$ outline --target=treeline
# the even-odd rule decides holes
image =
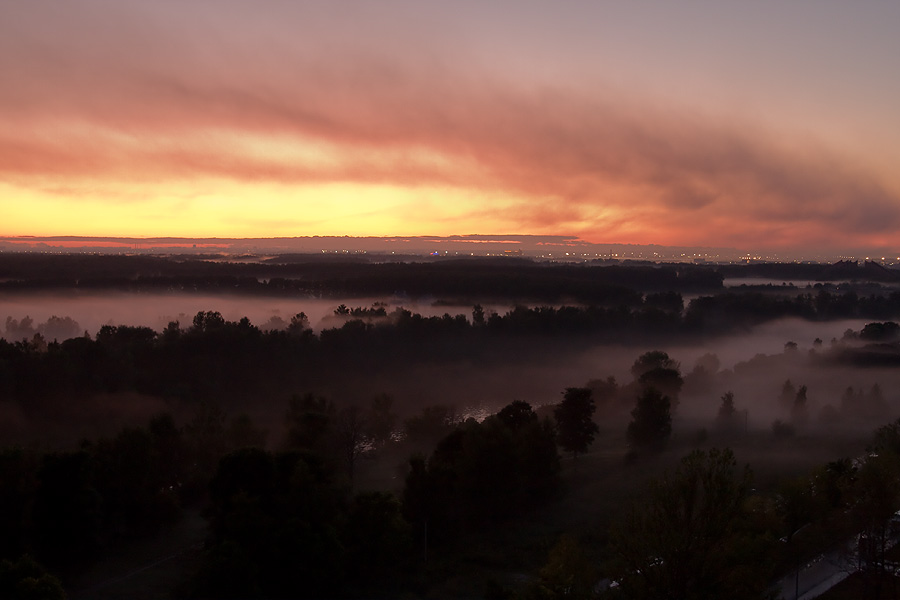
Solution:
[[[684,315],[683,324],[688,331],[700,331],[712,333],[730,331],[780,318],[797,318],[814,321],[858,318],[880,320],[897,318],[900,313],[900,292],[863,296],[853,291],[833,293],[822,289],[815,294],[807,293],[790,297],[752,292],[723,294],[699,297],[691,301]]]
[[[592,344],[623,339],[640,341],[718,333],[779,316],[817,316],[817,307],[824,307],[828,315],[858,316],[867,311],[882,315],[900,314],[900,293],[882,299],[815,297],[779,300],[753,295],[701,298],[692,302],[683,316],[679,312],[681,297],[676,294],[648,295],[639,309],[590,307],[519,307],[504,314],[487,314],[477,305],[470,320],[464,316],[425,317],[400,308],[383,316],[383,309],[338,309],[335,319],[340,326],[314,334],[301,312],[282,330],[262,331],[247,319],[227,321],[217,312],[199,312],[185,329],[175,322],[159,333],[147,327],[103,326],[94,338],[87,335],[50,343],[38,333],[18,343],[0,340],[0,400],[21,400],[25,408],[47,398],[107,392],[135,391],[161,397],[216,401],[268,392],[271,388],[312,389],[336,373],[363,375],[386,367],[430,363],[462,358],[499,362],[514,349],[514,360],[545,355],[554,346],[574,350]],[[828,356],[856,364],[897,364],[896,324],[889,322],[869,324],[858,339],[879,344],[861,348],[833,347]],[[7,319],[7,329],[21,333],[23,322]],[[836,306],[846,307],[846,312],[836,313]]]
[[[865,261],[861,267],[858,261],[840,261],[833,264],[801,263],[766,263],[717,266],[717,270],[726,278],[738,278],[753,277],[787,281],[792,280],[835,281],[861,281],[894,282],[900,281],[900,271],[893,268],[888,268],[875,262]]]
[[[525,259],[470,259],[404,263],[396,262],[370,263],[355,261],[326,261],[312,255],[307,262],[273,263],[229,263],[181,257],[0,254],[0,291],[37,291],[60,288],[83,290],[222,292],[265,295],[364,296],[436,296],[448,298],[509,299],[549,302],[572,301],[605,305],[640,304],[640,293],[661,291],[706,292],[722,289],[722,276],[711,268],[681,264],[650,266],[600,266],[540,263]]]

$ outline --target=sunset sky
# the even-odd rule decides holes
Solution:
[[[255,237],[330,235],[372,236],[483,234],[571,235],[594,242],[804,249],[898,249],[900,233],[900,1],[701,2],[355,1],[299,2],[153,1],[65,2],[0,0],[0,235]]]

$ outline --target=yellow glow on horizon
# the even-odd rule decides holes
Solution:
[[[390,185],[338,183],[297,186],[267,183],[250,184],[224,179],[205,179],[157,184],[150,190],[147,185],[135,186],[122,183],[39,188],[0,184],[0,196],[13,200],[6,211],[0,236],[31,235],[41,236],[64,235],[142,237],[267,237],[329,235],[374,236],[397,235],[451,235],[484,231],[507,231],[509,225],[502,212],[481,217],[474,226],[470,215],[488,204],[512,204],[512,199],[475,194],[469,190],[431,186],[408,188]]]

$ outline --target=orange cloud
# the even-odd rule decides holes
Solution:
[[[152,222],[163,228],[173,206],[181,206],[190,220],[203,213],[194,198],[205,197],[205,208],[219,206],[223,214],[196,227],[227,226],[229,235],[240,235],[240,222],[260,224],[244,235],[258,235],[287,213],[301,234],[327,233],[307,228],[344,226],[352,234],[447,234],[485,230],[548,234],[577,234],[588,240],[650,243],[828,247],[887,243],[900,222],[900,194],[881,183],[878,177],[826,150],[783,143],[781,134],[649,106],[618,95],[597,96],[582,89],[537,88],[448,67],[429,59],[366,58],[347,50],[321,57],[301,45],[271,46],[259,59],[222,39],[208,45],[182,31],[163,31],[161,23],[131,15],[116,30],[92,30],[93,38],[69,29],[1,28],[0,71],[5,73],[0,96],[0,174],[24,197],[51,198],[59,211],[84,201],[140,205],[161,215]],[[118,206],[107,227],[140,217]],[[323,194],[330,207],[312,198],[323,186],[347,195]],[[192,234],[183,220],[176,230],[152,233]],[[153,43],[153,35],[162,35],[167,43]]]

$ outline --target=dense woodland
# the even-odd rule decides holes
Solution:
[[[798,565],[855,539],[867,597],[895,597],[892,516],[900,507],[900,377],[900,292],[890,285],[896,272],[867,265],[555,265],[516,260],[434,261],[414,264],[286,258],[251,264],[149,257],[0,255],[0,293],[18,295],[49,289],[169,290],[284,295],[327,295],[418,294],[471,301],[471,314],[427,318],[404,309],[338,304],[328,328],[315,333],[300,310],[288,321],[266,327],[209,310],[160,330],[115,324],[87,333],[64,314],[41,324],[20,316],[6,318],[0,348],[0,597],[21,598],[103,597],[104,582],[90,573],[119,553],[168,536],[196,514],[204,523],[201,546],[171,546],[176,582],[160,597],[211,598],[357,597],[620,598],[764,598]],[[565,354],[622,339],[631,343],[633,364],[619,380],[598,370],[568,384],[541,406],[505,397],[485,418],[460,415],[458,406],[396,399],[369,382],[465,360],[490,370],[523,365],[551,353]],[[657,347],[673,340],[695,343],[788,317],[816,323],[853,317],[869,324],[803,350],[787,339],[782,354],[753,356],[727,370],[709,355],[690,368]],[[96,427],[98,401],[150,403],[154,410],[121,426]],[[724,289],[722,279],[745,276],[823,277],[815,287],[763,286]],[[830,398],[817,398],[809,377],[818,371],[856,374]],[[362,392],[352,397],[329,395],[329,382],[351,379]],[[481,307],[497,297],[522,304],[500,315]],[[57,436],[61,414],[69,431],[94,432],[74,439]],[[744,379],[768,387],[743,390]]]

